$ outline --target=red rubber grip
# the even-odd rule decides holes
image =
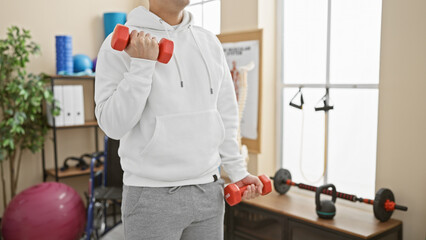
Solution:
[[[169,62],[173,54],[174,49],[174,45],[173,41],[164,38],[160,40],[159,45],[159,55],[157,59],[160,62],[165,64]]]
[[[317,187],[313,186],[300,183],[298,185],[299,188],[308,190],[313,191],[315,192],[317,189]]]
[[[127,46],[129,42],[130,37],[129,32],[129,28],[123,25],[119,24],[118,23],[114,29],[113,34],[111,40],[111,47],[116,50],[119,51],[123,51]]]

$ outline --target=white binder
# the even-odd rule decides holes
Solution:
[[[55,85],[53,88],[54,99],[58,102],[55,103],[60,105],[57,106],[60,108],[60,112],[58,116],[55,117],[55,125],[58,126],[64,126],[64,107],[63,90],[63,86],[61,85]],[[53,117],[51,113],[52,106],[49,104],[47,104],[46,112],[48,123],[49,126],[53,126]]]
[[[74,96],[74,86],[70,85],[64,85],[63,88],[64,109],[64,126],[67,126],[74,125],[74,120],[75,118],[73,98]]]
[[[85,123],[84,112],[84,103],[83,86],[81,85],[74,85],[73,88],[73,94],[74,98],[72,100],[74,104],[73,114],[74,118],[74,125],[82,125]]]

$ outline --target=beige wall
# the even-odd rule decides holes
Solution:
[[[23,0],[16,0],[12,1],[2,1],[0,9],[0,37],[4,39],[7,28],[13,24],[30,30],[34,41],[41,45],[42,56],[32,58],[27,71],[35,73],[43,72],[54,75],[56,69],[55,64],[55,35],[62,34],[70,34],[73,38],[73,54],[83,53],[94,59],[104,38],[104,34],[102,18],[104,12],[115,11],[128,12],[139,4],[143,4],[147,0],[129,0],[125,1],[105,0],[94,0],[86,1],[82,0],[68,1],[46,0],[31,1]],[[95,151],[94,134],[93,129],[75,129],[58,131],[58,142],[59,164],[68,156],[77,156],[83,153]],[[42,175],[41,154],[33,155],[28,152],[24,152],[20,180],[18,187],[18,192],[32,185],[42,182]],[[93,88],[89,81],[74,84],[84,84],[86,111],[86,119],[94,119],[93,108]],[[60,181],[73,187],[83,196],[83,192],[87,190],[88,184],[87,176],[64,179]],[[47,168],[53,168],[53,158],[52,141],[46,140],[46,150]],[[100,130],[100,149],[103,149],[102,133]],[[0,214],[4,211],[2,202],[0,202]],[[51,130],[48,136],[52,137]],[[0,185],[0,194],[3,191]],[[7,174],[6,179],[9,179]]]
[[[276,169],[275,142],[275,118],[276,113],[275,109],[276,61],[276,53],[275,49],[276,41],[276,30],[275,15],[276,17],[275,1],[236,0],[234,1],[222,1],[221,11],[222,9],[221,28],[222,32],[234,32],[257,29],[259,28],[263,29],[263,52],[262,91],[261,108],[262,114],[261,127],[261,154],[250,154],[249,158],[248,168],[251,174],[264,174],[273,175]],[[238,9],[244,9],[244,11],[238,11]]]
[[[261,127],[262,131],[261,140],[261,146],[262,150],[258,157],[258,174],[266,174],[269,176],[273,176],[276,170],[276,133],[275,129],[276,117],[276,71],[276,62],[277,57],[276,52],[276,6],[275,1],[259,1],[258,7],[259,17],[258,27],[263,29],[263,47],[262,98],[262,122]]]
[[[221,5],[221,33],[228,32],[250,30],[257,29],[258,23],[258,0],[222,0]]]
[[[258,0],[237,0],[227,1],[222,0],[221,5],[221,33],[236,32],[248,30],[258,29]],[[249,154],[248,169],[250,173],[254,174],[258,173],[258,154]],[[244,8],[244,11],[240,10]]]
[[[102,16],[104,12],[117,11],[128,12],[141,1],[135,0],[120,1],[110,0],[96,0],[86,1],[82,0],[70,1],[40,0],[36,1],[18,0],[12,1],[2,1],[2,5],[0,9],[0,36],[4,36],[7,27],[13,25],[17,25],[31,30],[34,40],[41,45],[43,55],[32,62],[29,70],[36,72],[43,71],[49,73],[55,73],[55,35],[64,34],[70,34],[73,38],[73,54],[83,53],[94,59],[104,38],[104,34]]]
[[[397,202],[408,205],[408,212],[395,212],[393,217],[404,221],[404,239],[425,239],[426,233],[426,96],[426,2],[422,0],[409,0],[405,1],[391,0],[383,0],[383,7],[381,51],[378,138],[378,150],[376,182],[376,188],[388,187],[394,192]]]

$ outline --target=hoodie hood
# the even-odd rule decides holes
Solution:
[[[176,30],[170,25],[164,21],[158,16],[151,12],[143,6],[139,6],[134,9],[128,14],[127,19],[126,26],[131,26],[143,28],[160,31],[164,30],[169,31],[179,31],[187,28],[191,25],[193,25],[193,14],[185,10],[182,12],[184,13],[182,21]]]

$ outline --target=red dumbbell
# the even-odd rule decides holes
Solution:
[[[244,186],[240,188],[235,184],[230,184],[224,189],[225,193],[225,199],[230,206],[233,206],[241,202],[242,196],[243,194],[246,190],[248,185]],[[265,175],[260,175],[259,178],[263,184],[262,194],[260,195],[265,195],[271,192],[272,191],[272,187],[271,180]]]
[[[111,41],[111,47],[116,50],[121,51],[122,51],[126,48],[129,43],[130,39],[129,28],[123,25],[119,24],[117,24],[114,30]],[[174,45],[173,41],[164,38],[160,40],[159,45],[159,55],[157,59],[158,62],[165,63],[165,64],[169,62],[173,54],[174,46]]]

